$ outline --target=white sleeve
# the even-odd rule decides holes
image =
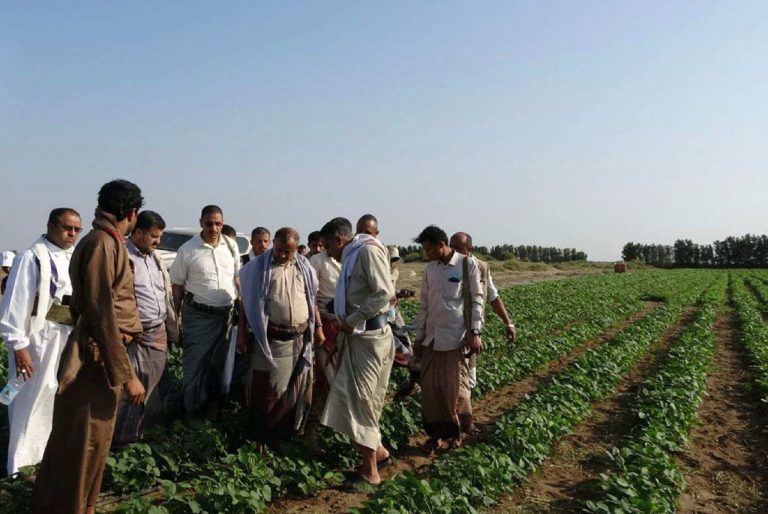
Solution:
[[[183,244],[179,249],[172,265],[169,271],[170,278],[172,285],[178,285],[185,286],[187,274],[187,266],[186,257]]]
[[[9,276],[5,293],[0,304],[0,334],[11,351],[22,349],[29,345],[29,336],[31,317],[39,281],[39,270],[35,261],[35,257],[32,251],[26,251],[16,256],[14,260],[11,272]]]
[[[498,291],[493,282],[492,276],[489,269],[488,275],[487,290],[487,302],[490,303],[494,301],[498,298]]]

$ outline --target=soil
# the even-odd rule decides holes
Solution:
[[[585,275],[599,274],[608,272],[613,273],[613,268],[607,265],[603,267],[589,267],[566,269],[559,269],[552,267],[542,270],[533,270],[515,271],[504,269],[495,269],[491,271],[494,284],[497,288],[504,288],[524,284],[553,280],[560,280]],[[421,280],[426,263],[415,262],[397,264],[400,271],[397,288],[407,288],[419,291]]]
[[[642,358],[631,372],[620,382],[614,395],[610,398],[596,403],[589,419],[576,427],[573,434],[563,439],[555,448],[553,455],[532,478],[485,512],[497,514],[508,513],[570,513],[583,511],[583,503],[594,496],[591,485],[610,464],[606,451],[620,444],[622,439],[631,431],[634,418],[631,408],[633,400],[645,380],[662,362],[670,343],[676,339],[691,322],[695,313],[695,308],[688,308],[674,325],[667,329],[658,343]]]
[[[485,439],[496,419],[513,408],[523,400],[527,394],[534,392],[539,385],[577,360],[584,352],[609,340],[618,333],[645,316],[659,304],[656,302],[646,302],[645,308],[620,322],[596,338],[585,343],[566,356],[551,361],[544,368],[534,375],[519,381],[496,389],[473,403],[474,421],[481,430],[480,435],[468,439],[465,444],[474,444]],[[312,498],[284,498],[271,504],[266,512],[276,514],[345,512],[352,508],[360,507],[364,501],[371,493],[366,491],[349,493],[336,489],[325,489]],[[394,464],[381,472],[382,479],[386,480],[402,472],[425,473],[430,465],[442,452],[428,456],[421,448],[426,441],[426,436],[421,433],[412,437],[408,444],[395,457]]]
[[[699,409],[699,422],[691,431],[690,444],[686,452],[678,457],[678,464],[684,469],[687,489],[679,498],[678,513],[706,513],[723,514],[768,512],[768,412],[754,391],[749,361],[739,341],[737,319],[730,307],[717,321],[715,326],[718,344],[715,359],[717,366],[708,379],[708,395]]]

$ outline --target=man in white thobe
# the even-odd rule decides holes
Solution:
[[[72,328],[72,322],[68,306],[72,291],[69,273],[69,263],[75,242],[82,229],[81,218],[77,212],[68,208],[57,208],[50,212],[46,233],[29,248],[16,256],[5,293],[0,304],[0,333],[9,349],[8,377],[21,376],[25,378],[25,384],[8,408],[10,432],[7,467],[8,474],[16,473],[21,467],[37,464],[42,458],[51,429],[54,401],[58,387],[57,372],[60,357]]]

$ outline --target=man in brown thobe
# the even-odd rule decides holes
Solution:
[[[133,276],[124,239],[136,223],[137,212],[143,202],[140,189],[134,184],[123,180],[115,180],[104,185],[99,192],[93,229],[74,250],[69,269],[73,288],[71,310],[75,326],[64,351],[58,371],[59,389],[54,406],[52,430],[36,480],[31,513],[39,514],[92,514],[100,489],[104,467],[113,433],[116,410],[120,396],[123,392],[130,403],[139,404],[143,403],[145,391],[139,379],[135,377],[126,350],[126,345],[141,335],[142,329],[135,297]]]

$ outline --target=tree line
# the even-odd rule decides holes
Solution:
[[[630,242],[625,244],[622,251],[622,258],[626,261],[639,260],[651,265],[662,267],[768,267],[768,235],[746,235],[738,237],[730,236],[722,240],[716,241],[711,244],[698,244],[689,239],[677,239],[673,245],[645,244]]]
[[[502,261],[513,259],[528,262],[540,262],[549,264],[562,262],[587,260],[587,253],[571,248],[546,247],[534,245],[521,245],[504,244],[489,247],[481,246],[474,247],[473,251],[475,255],[483,256],[485,260],[493,259]],[[423,253],[420,245],[399,246],[400,255],[405,262],[423,261],[427,260]]]

